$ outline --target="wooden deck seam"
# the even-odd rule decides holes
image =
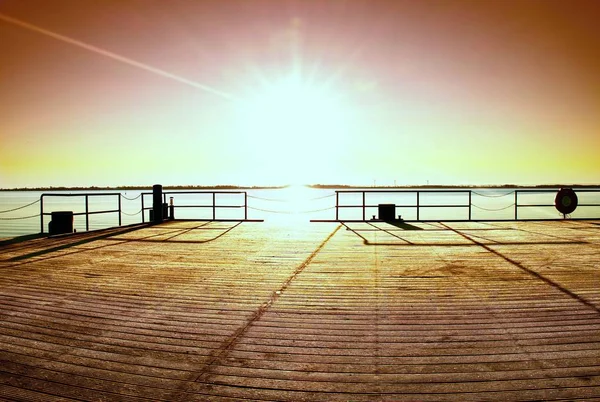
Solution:
[[[331,238],[337,233],[341,226],[337,226],[297,268],[291,276],[282,284],[280,288],[273,293],[269,300],[262,304],[259,308],[245,324],[235,332],[219,351],[216,355],[212,357],[202,368],[194,380],[194,382],[198,382],[203,381],[210,372],[211,367],[218,361],[226,357],[227,353],[233,348],[238,340],[244,335],[254,322],[260,319],[271,305],[278,299],[280,295],[289,285],[294,278],[305,269]]]

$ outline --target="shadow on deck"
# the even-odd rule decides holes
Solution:
[[[600,262],[600,222],[415,223],[408,226],[377,223],[316,224],[292,227],[250,223],[176,221],[154,226],[143,226],[56,238],[38,238],[19,243],[1,244],[0,268],[0,397],[12,400],[163,400],[167,401],[212,400],[536,400],[600,398],[600,292],[597,279]]]

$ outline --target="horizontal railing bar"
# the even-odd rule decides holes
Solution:
[[[88,215],[97,214],[113,213],[117,213],[120,211],[118,210],[106,210],[104,211],[97,211],[87,212]],[[73,212],[73,216],[77,216],[86,215],[86,212]],[[45,212],[41,215],[47,216],[52,215],[52,212]]]
[[[40,197],[67,197],[88,196],[119,196],[122,194],[120,193],[89,193],[67,194],[45,193],[44,193],[40,195],[42,196]]]
[[[166,195],[169,194],[243,194],[247,192],[241,191],[174,191],[172,192],[163,192],[162,194]],[[151,192],[143,192],[145,193],[141,193],[141,195],[153,195],[153,193]]]
[[[555,207],[555,205],[553,204],[518,204],[517,207]],[[600,204],[579,204],[578,203],[577,208],[584,207],[600,207]]]
[[[511,190],[512,192],[516,191],[519,193],[556,193],[559,189],[560,188],[556,188],[554,189],[521,189]],[[600,189],[585,189],[573,188],[574,193],[587,192],[599,192],[600,194]]]
[[[515,222],[515,219],[444,219],[429,219],[425,220],[407,219],[403,219],[402,222],[426,223],[439,222]],[[387,222],[379,219],[359,220],[349,220],[339,219],[337,220],[333,219],[329,220],[325,219],[313,219],[309,222],[321,222],[325,223],[344,222],[355,223],[378,222]],[[520,218],[516,221],[564,221],[564,218]],[[595,220],[598,218],[571,218],[568,220],[579,221],[584,221]]]
[[[355,193],[359,194],[366,193],[426,193],[468,193],[473,190],[424,190],[404,189],[399,190],[335,190],[336,193]]]
[[[245,206],[243,205],[236,206],[228,205],[215,205],[217,206],[209,205],[173,205],[174,208],[218,208],[216,209],[223,208],[242,208]],[[151,209],[153,208],[148,208]]]
[[[98,214],[113,213],[117,213],[120,211],[118,210],[107,210],[105,211],[92,211],[88,212],[88,215]],[[85,213],[78,213],[77,215],[85,215]],[[77,214],[73,214],[75,215]]]
[[[426,190],[414,189],[405,189],[383,190],[335,190],[336,193],[355,193],[359,194],[364,193],[438,193],[462,193],[475,192],[483,190],[505,191],[507,195],[516,192],[521,193],[556,193],[560,188],[546,189],[514,189],[492,188],[474,188],[472,189],[463,189],[465,190],[453,189]],[[600,189],[572,188],[576,193],[583,192],[600,192]]]
[[[446,204],[440,205],[397,205],[396,203],[395,207],[404,208],[468,208],[470,205],[444,205]],[[339,205],[336,207],[341,208],[376,208],[380,205],[364,205]]]

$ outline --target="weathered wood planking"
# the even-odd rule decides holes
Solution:
[[[12,400],[327,400],[588,400],[600,397],[600,222],[425,223],[408,226],[372,223],[294,225],[176,221],[157,226],[120,229],[49,239],[37,239],[0,248],[0,397]]]

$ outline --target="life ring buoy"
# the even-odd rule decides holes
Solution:
[[[578,203],[578,199],[576,194],[572,188],[561,188],[557,193],[555,200],[555,206],[557,210],[564,215],[573,213],[577,207]]]

